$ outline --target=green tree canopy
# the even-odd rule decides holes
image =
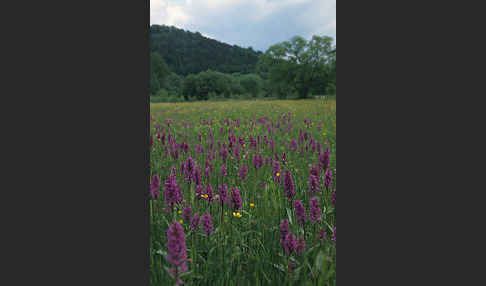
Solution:
[[[152,94],[154,94],[161,88],[165,87],[165,81],[167,77],[170,73],[169,68],[160,54],[156,52],[152,52],[150,55],[150,89]]]
[[[247,74],[249,75],[245,75],[241,76],[240,80],[240,84],[245,91],[250,94],[254,97],[257,97],[258,93],[261,91],[262,87],[262,81],[260,77],[258,75],[254,74]]]
[[[265,53],[260,56],[258,69],[260,73],[266,74],[271,82],[275,85],[281,86],[285,82],[296,91],[301,98],[306,98],[311,91],[324,93],[332,75],[332,63],[335,69],[335,48],[332,37],[322,36],[313,36],[311,40],[307,42],[303,37],[295,36],[291,40],[271,46]]]

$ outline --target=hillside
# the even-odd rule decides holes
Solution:
[[[163,57],[171,71],[179,75],[195,74],[209,69],[225,73],[249,73],[254,72],[260,53],[250,48],[245,48],[220,42],[216,40],[204,37],[198,32],[185,31],[172,26],[151,25],[150,29],[150,46],[151,52],[157,51]]]

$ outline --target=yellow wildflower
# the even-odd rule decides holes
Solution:
[[[182,211],[180,210],[179,209],[178,214],[182,214]]]
[[[280,175],[280,173],[277,172],[276,175],[278,178]]]
[[[181,223],[179,224],[183,224],[183,220],[178,221]]]
[[[254,207],[255,206],[254,203],[250,203],[250,207]]]

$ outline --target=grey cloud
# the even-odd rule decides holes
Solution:
[[[251,46],[257,50],[265,51],[270,45],[285,41],[296,35],[302,36],[308,39],[315,34],[330,36],[336,39],[336,0],[292,1],[260,1],[236,1],[233,5],[226,4],[225,9],[211,9],[204,6],[204,1],[193,0],[190,4],[179,1],[169,2],[169,4],[179,3],[181,9],[187,17],[180,23],[174,23],[177,27],[192,31],[197,31],[220,41],[245,47]],[[151,19],[151,23],[166,24],[163,19]],[[265,11],[261,10],[261,7],[269,7],[273,10]],[[162,0],[151,0],[154,2]]]

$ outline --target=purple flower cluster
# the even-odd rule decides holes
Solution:
[[[241,180],[245,180],[247,177],[247,166],[244,164],[240,167],[239,176]]]
[[[183,213],[183,220],[187,222],[190,222],[192,213],[192,209],[190,205],[188,205],[184,208]]]
[[[280,238],[282,242],[283,242],[286,236],[289,232],[289,221],[285,219],[283,219],[281,220],[280,229]]]
[[[186,182],[190,182],[194,180],[195,172],[195,164],[192,158],[193,157],[189,157],[186,162],[185,164],[184,173],[184,178]]]
[[[319,232],[319,239],[324,243],[327,239],[327,233],[324,229],[320,229]]]
[[[195,146],[195,152],[202,154],[204,153],[204,150],[202,146],[198,144],[196,145]]]
[[[195,185],[200,185],[201,183],[201,170],[199,165],[198,164],[195,168],[194,172],[193,179]]]
[[[290,173],[288,170],[285,172],[284,181],[284,189],[286,193],[286,196],[290,199],[295,196],[295,186]]]
[[[293,151],[297,151],[298,147],[297,141],[294,139],[292,141],[291,139],[290,145],[290,149]]]
[[[301,237],[301,238],[298,239],[297,244],[297,251],[295,251],[299,254],[301,254],[305,252],[306,248],[306,243],[305,239]]]
[[[225,165],[223,164],[221,168],[221,174],[223,177],[227,176],[227,170]]]
[[[283,152],[281,160],[282,162],[282,164],[286,165],[287,161],[286,153],[284,152]]]
[[[201,197],[203,194],[204,187],[201,185],[196,185],[195,187],[195,191],[196,197],[197,199],[201,199]]]
[[[185,242],[185,236],[184,231],[181,225],[175,220],[170,226],[167,235],[167,239],[168,255],[167,257],[168,261],[174,265],[170,270],[172,276],[178,279],[178,273],[184,272],[188,270],[186,263],[187,257],[187,248]],[[179,284],[183,281],[177,281]]]
[[[200,218],[199,213],[195,213],[193,217],[192,217],[190,222],[191,226],[193,232],[197,232],[199,230],[200,222]]]
[[[203,232],[207,234],[205,235],[213,235],[213,223],[211,217],[212,216],[208,213],[205,213],[201,218],[203,222]]]
[[[176,178],[176,170],[174,166],[169,177],[165,182],[165,199],[167,207],[171,208],[176,204],[180,203],[182,200],[182,195],[180,187],[177,185]]]
[[[319,207],[319,203],[317,197],[313,197],[310,201],[309,204],[309,208],[310,218],[313,223],[316,224],[322,220],[321,214],[321,210]]]
[[[254,154],[253,161],[253,165],[255,169],[259,169],[260,168],[264,165],[264,161],[262,155],[258,154],[256,154],[255,156]]]
[[[312,174],[310,174],[309,177],[309,194],[311,194],[317,191],[319,191],[320,187],[319,177]]]
[[[239,144],[236,144],[235,151],[234,150],[234,155],[235,159],[239,161],[240,159]]]
[[[242,201],[239,189],[237,188],[232,188],[231,194],[232,204],[233,209],[235,212],[242,208]]]
[[[292,253],[296,252],[298,245],[298,243],[294,234],[290,232],[285,236],[285,238],[282,244],[287,255],[289,255]]]
[[[159,191],[160,185],[160,179],[157,173],[156,175],[153,175],[150,185],[150,193],[153,199],[156,200],[158,199],[160,195]]]
[[[204,170],[204,174],[205,178],[209,180],[211,174],[211,170],[208,165]]]
[[[207,199],[210,204],[213,200],[214,196],[213,189],[211,185],[212,184],[208,184],[206,187],[206,195],[208,196]]]
[[[299,200],[295,200],[294,203],[294,208],[296,213],[297,219],[297,220],[301,225],[305,223],[306,217],[306,211],[301,201]]]
[[[332,174],[333,174],[332,170],[328,169],[325,174],[325,183],[324,181],[325,187],[328,189],[326,190],[330,190],[332,185]]]
[[[328,170],[330,165],[330,151],[327,147],[325,152],[320,154],[318,158],[319,162],[319,164],[320,168],[324,170]]]
[[[319,167],[315,165],[311,165],[310,175],[312,175],[318,177],[319,177]]]
[[[226,162],[227,159],[229,155],[229,152],[225,144],[223,144],[223,146],[221,150],[220,151],[220,155],[223,161]]]
[[[228,186],[225,184],[218,186],[219,196],[220,202],[223,203],[227,203],[229,202],[228,195]]]

